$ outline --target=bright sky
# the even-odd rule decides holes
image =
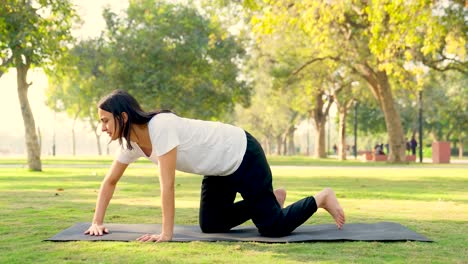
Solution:
[[[39,126],[43,135],[53,134],[54,126],[58,130],[71,130],[72,121],[63,114],[55,115],[45,104],[45,91],[48,85],[47,78],[41,69],[34,69],[29,71],[28,76],[28,81],[33,83],[29,89],[29,101],[35,118],[36,126]],[[5,149],[8,141],[4,136],[24,136],[24,127],[17,94],[16,75],[16,71],[12,69],[0,78],[0,88],[1,92],[0,101],[0,109],[2,117],[2,126],[0,126],[0,136],[3,136],[0,140],[0,156],[1,154],[1,148]],[[74,0],[78,12],[84,23],[81,28],[77,29],[72,33],[79,38],[86,38],[92,36],[97,36],[106,25],[101,15],[103,7],[109,5],[116,13],[128,6],[128,0]],[[81,125],[84,130],[85,128]]]

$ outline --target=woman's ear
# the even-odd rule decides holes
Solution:
[[[126,112],[122,112],[121,115],[123,119],[125,125],[127,123],[128,119],[128,114]]]

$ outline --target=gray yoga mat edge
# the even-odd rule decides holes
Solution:
[[[422,235],[415,232],[400,224],[391,222],[381,222],[377,223],[355,223],[347,224],[340,230],[333,224],[309,225],[303,225],[299,227],[288,236],[280,237],[265,237],[260,235],[255,227],[251,226],[243,226],[237,227],[226,233],[202,233],[198,226],[180,225],[175,225],[174,232],[173,242],[206,241],[206,242],[225,241],[234,241],[245,242],[250,241],[270,243],[277,243],[342,241],[379,241],[386,242],[409,241],[434,242],[432,240]],[[73,241],[133,241],[141,235],[149,233],[159,233],[161,229],[161,224],[105,224],[111,233],[101,236],[92,236],[84,235],[84,231],[89,227],[90,223],[78,223],[45,240],[46,241],[60,242]]]

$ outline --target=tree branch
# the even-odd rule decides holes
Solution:
[[[341,90],[350,85],[352,85],[350,84],[354,81],[349,81],[344,83],[342,83],[335,91],[334,89],[334,93],[338,94]]]
[[[455,70],[462,73],[467,74],[468,74],[468,62],[464,62],[458,61],[454,59],[448,58],[443,55],[439,55],[443,58],[436,60],[429,60],[423,56],[422,60],[423,64],[437,71],[444,72],[450,70]],[[448,62],[450,61],[451,62],[444,66],[440,66],[439,64],[444,62]]]
[[[319,58],[315,58],[308,61],[301,66],[297,69],[293,71],[290,75],[290,77],[297,75],[300,72],[305,68],[311,64],[315,63],[313,62],[321,61],[329,59],[331,60],[338,61],[339,59],[338,57],[326,56],[327,57]]]
[[[328,95],[329,101],[328,99],[327,104],[324,114],[327,115],[328,115],[330,109],[334,101],[334,96],[330,94]]]
[[[346,104],[346,109],[348,109],[352,107],[355,102],[356,99],[354,98],[350,99]]]

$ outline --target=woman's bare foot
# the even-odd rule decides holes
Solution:
[[[283,188],[279,188],[274,190],[274,194],[277,200],[280,205],[281,208],[283,208],[285,202],[286,196],[286,190]]]
[[[334,192],[331,188],[326,188],[323,190],[314,197],[316,201],[318,208],[322,208],[329,212],[330,214],[334,219],[338,228],[341,229],[345,222],[345,215],[343,210],[338,201]]]

